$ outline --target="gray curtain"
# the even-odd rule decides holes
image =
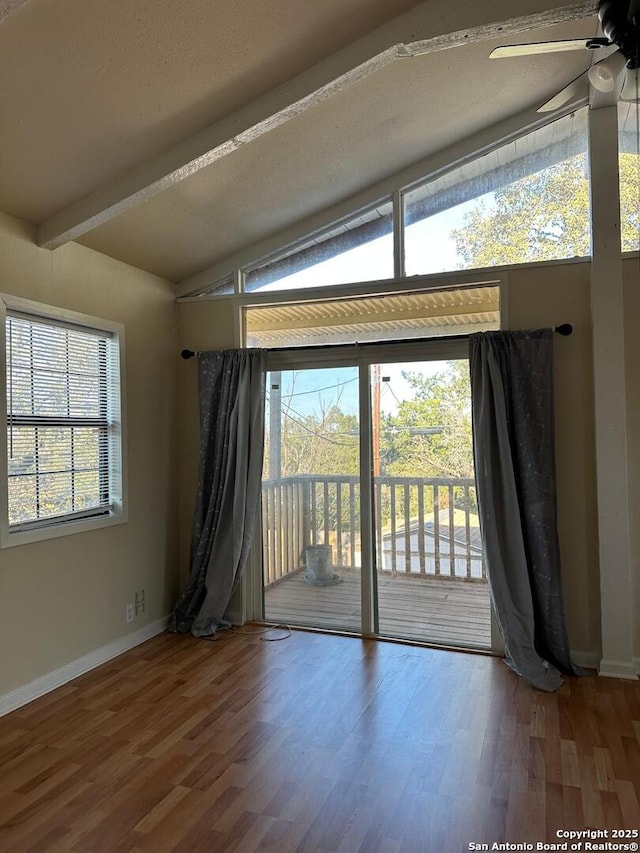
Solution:
[[[197,495],[192,534],[190,578],[175,606],[169,625],[169,631],[190,632],[195,636],[210,636],[219,628],[229,624],[225,619],[225,613],[232,595],[239,583],[247,560],[259,512],[264,438],[264,401],[266,354],[264,350],[247,349],[198,353],[198,370],[200,410],[200,454]]]
[[[481,530],[494,609],[507,651],[507,663],[536,688],[554,692],[562,683],[561,672],[584,674],[571,661],[565,622],[558,537],[554,443],[553,370],[553,333],[552,329],[529,331],[504,331],[475,334],[470,337],[470,359],[474,458]]]

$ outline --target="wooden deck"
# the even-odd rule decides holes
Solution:
[[[469,648],[490,648],[490,598],[487,583],[414,576],[399,575],[395,577],[378,576],[379,622],[379,633],[384,636],[418,640],[426,642]],[[302,571],[290,575],[265,589],[265,620],[272,622],[359,632],[361,627],[360,572],[342,570],[340,574],[340,582],[330,586],[316,586],[306,583]]]

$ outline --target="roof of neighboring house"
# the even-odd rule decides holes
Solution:
[[[455,543],[465,547],[468,539],[471,550],[482,553],[482,541],[478,515],[472,512],[466,514],[464,510],[454,508],[452,529],[449,508],[441,510],[438,514],[438,538],[449,541],[453,538]],[[435,538],[435,518],[432,514],[425,517],[424,526],[425,534]],[[396,524],[396,540],[404,539],[405,529],[404,519],[399,519]],[[419,525],[419,520],[413,517],[410,521],[410,534],[417,532]],[[386,524],[383,534],[383,541],[388,542],[391,538],[390,526]],[[469,529],[467,538],[467,517]]]

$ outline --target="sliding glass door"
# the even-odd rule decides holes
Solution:
[[[461,356],[459,343],[438,342],[426,358],[415,358],[426,346],[390,344],[348,352],[338,363],[331,352],[325,364],[310,367],[308,361],[292,367],[290,353],[268,373],[266,411],[267,434],[263,484],[263,614],[266,621],[409,639],[457,647],[487,648],[491,646],[490,602],[480,538],[473,475],[468,364]],[[323,357],[314,352],[314,363]]]
[[[439,644],[486,648],[490,646],[490,607],[475,494],[472,450],[469,373],[467,359],[451,359],[444,361],[420,361],[374,364],[371,369],[371,414],[375,511],[374,517],[378,631],[381,635],[417,639]]]
[[[361,534],[359,394],[359,372],[356,366],[332,368],[271,371],[267,377],[266,422],[267,427],[263,487],[263,527],[264,616],[267,620],[359,632],[361,627]]]

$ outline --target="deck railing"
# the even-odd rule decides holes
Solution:
[[[475,485],[473,479],[395,477],[378,477],[373,480],[375,515],[377,570],[391,575],[428,576],[486,582],[486,570],[483,558],[476,510]],[[262,512],[265,586],[274,583],[301,568],[305,546],[319,544],[331,544],[333,565],[344,570],[359,569],[361,562],[360,501],[359,478],[352,476],[297,475],[276,480],[264,480],[262,488]]]

